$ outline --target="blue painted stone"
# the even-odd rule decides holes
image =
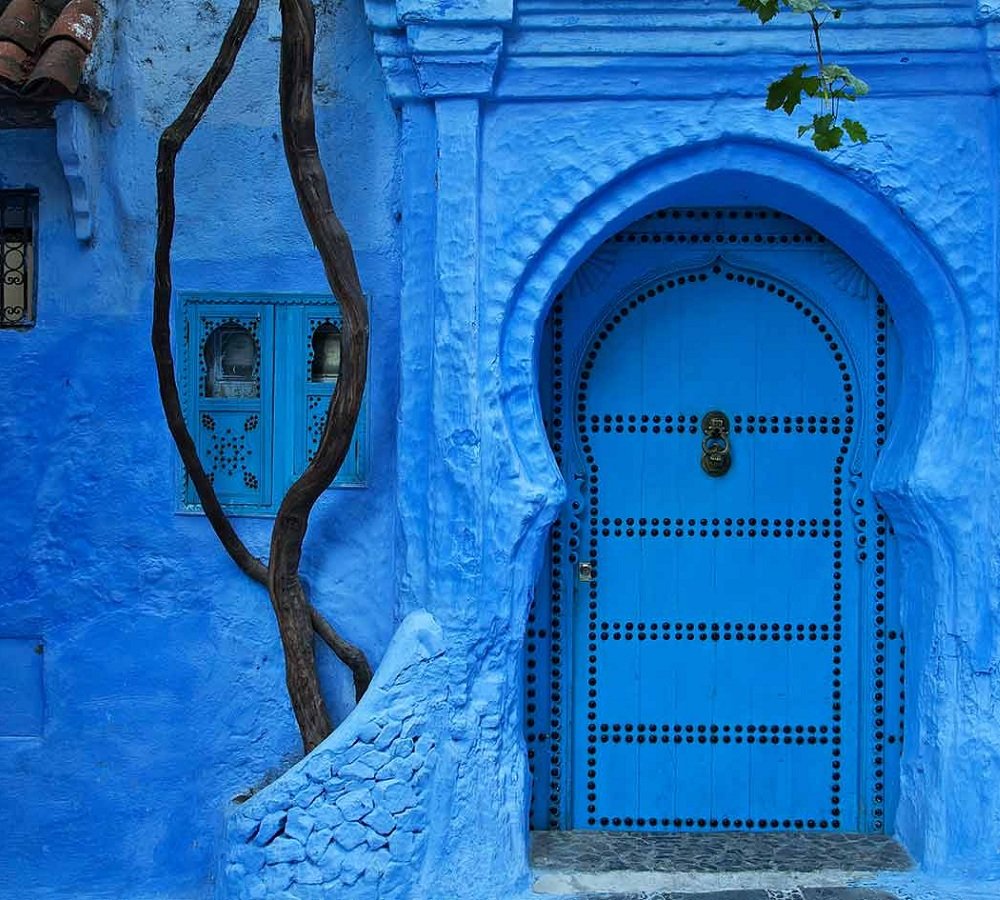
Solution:
[[[308,857],[312,862],[317,863],[321,860],[333,838],[333,834],[327,830],[315,830],[310,835],[306,842],[306,853]]]
[[[367,766],[372,770],[372,774],[388,761],[388,755],[383,751],[376,749],[371,749],[360,757],[358,761],[359,763]]]
[[[392,746],[391,751],[393,757],[405,757],[411,755],[414,750],[414,743],[409,739],[396,740]]]
[[[415,846],[415,840],[413,832],[401,829],[397,829],[390,837],[389,842],[389,849],[393,860],[402,861],[408,860],[411,856]]]
[[[374,805],[370,792],[366,790],[356,790],[345,794],[337,800],[336,805],[349,821],[359,821],[369,812],[373,809]]]
[[[327,876],[319,866],[307,862],[296,866],[294,877],[295,881],[298,885],[319,885],[325,883]]]
[[[315,819],[309,815],[296,808],[289,811],[285,825],[284,831],[285,835],[303,844],[307,841],[315,826]]]
[[[372,779],[375,774],[375,769],[359,760],[356,760],[348,764],[339,768],[338,773],[340,777],[346,780],[361,781],[366,781]]]
[[[396,722],[390,722],[380,730],[374,741],[374,745],[377,750],[383,751],[387,750],[400,735],[401,727],[400,723]]]
[[[370,861],[369,853],[364,849],[359,847],[345,854],[343,859],[340,880],[345,886],[352,886],[364,874]]]
[[[337,829],[335,834],[336,842],[346,850],[352,850],[366,841],[369,833],[365,826],[358,822],[347,821]]]
[[[428,824],[428,814],[426,809],[418,805],[414,806],[402,812],[395,815],[395,819],[399,828],[415,832],[424,830]]]
[[[369,850],[373,851],[377,851],[388,847],[388,841],[387,837],[379,834],[377,831],[370,830],[366,839],[366,844]]]
[[[362,821],[380,835],[386,836],[390,834],[396,826],[395,820],[390,812],[386,809],[382,807],[377,807],[366,815]]]
[[[334,843],[330,843],[319,864],[324,874],[324,881],[328,884],[336,882],[342,867],[345,852],[344,848]]]
[[[260,823],[260,827],[254,841],[259,847],[269,843],[282,831],[288,815],[282,811],[277,811],[266,816]]]
[[[297,862],[276,862],[271,864],[261,873],[265,884],[272,893],[283,893],[290,887],[294,879],[294,873],[297,867]]]
[[[317,829],[322,829],[328,831],[335,829],[345,820],[345,815],[338,805],[331,802],[327,802],[310,809],[310,814],[314,816]]]
[[[312,805],[316,800],[324,795],[325,791],[322,784],[311,784],[299,791],[294,798],[294,805],[301,808],[306,808]]]
[[[305,859],[305,848],[297,841],[287,836],[281,836],[265,847],[265,856],[269,864],[278,863],[290,863],[299,862]]]
[[[379,769],[375,776],[378,781],[390,781],[388,780],[407,782],[421,763],[415,754],[403,757],[394,757]]]
[[[375,790],[374,795],[376,806],[385,808],[389,813],[398,813],[416,804],[416,796],[412,787],[404,781],[392,780],[385,782],[380,782]]]
[[[257,832],[260,823],[254,818],[250,816],[234,815],[229,823],[229,835],[234,842],[247,841]]]
[[[295,883],[289,890],[289,897],[295,900],[328,900],[329,894],[328,888],[320,884]]]

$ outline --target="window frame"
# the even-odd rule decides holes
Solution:
[[[40,192],[34,187],[0,188],[0,332],[21,332],[28,331],[36,327],[38,319],[38,296],[39,224]],[[4,313],[4,283],[6,275],[6,249],[4,251],[6,231],[3,221],[8,199],[23,198],[26,213],[25,219],[30,231],[29,252],[25,253],[25,277],[27,298],[26,315],[16,321],[7,322]]]
[[[178,384],[184,416],[199,448],[199,422],[194,419],[203,405],[226,404],[226,399],[201,396],[201,336],[197,324],[201,316],[234,317],[260,311],[262,318],[259,346],[260,411],[265,442],[261,482],[265,497],[261,503],[222,501],[223,508],[233,517],[274,518],[286,489],[301,473],[298,456],[305,447],[308,413],[306,407],[296,412],[298,399],[306,403],[309,395],[312,332],[307,346],[301,342],[302,332],[297,329],[314,317],[333,320],[341,329],[344,321],[338,302],[331,294],[268,292],[215,292],[177,291],[174,315],[174,339]],[[351,480],[335,480],[327,490],[367,488],[370,469],[370,418],[367,384],[353,442],[355,477]],[[176,497],[178,514],[204,515],[183,465],[177,459]],[[285,412],[293,419],[291,428],[278,428],[277,417]],[[310,382],[332,393],[334,382]],[[279,373],[279,360],[289,361]],[[349,459],[340,472],[349,467]]]

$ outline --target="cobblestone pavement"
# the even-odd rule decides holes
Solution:
[[[852,871],[906,870],[913,866],[903,847],[890,838],[878,835],[795,833],[723,834],[661,834],[553,831],[534,833],[532,848],[533,865],[536,871],[608,872],[621,870],[651,872],[809,872],[833,869]],[[827,900],[826,895],[815,895],[818,900]],[[856,900],[867,900],[862,893]],[[856,899],[845,894],[845,900]]]
[[[744,890],[690,894],[686,893],[656,892],[652,893],[622,894],[595,893],[576,896],[565,900],[898,900],[895,896],[882,891],[860,888],[831,888],[799,889],[789,890]]]

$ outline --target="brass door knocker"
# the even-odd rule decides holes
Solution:
[[[704,472],[712,477],[721,477],[729,471],[732,463],[729,439],[729,432],[730,424],[728,416],[720,411],[712,411],[705,414],[701,423],[703,432],[701,465]]]

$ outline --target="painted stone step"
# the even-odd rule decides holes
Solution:
[[[894,839],[881,835],[838,833],[686,833],[664,834],[628,832],[550,831],[534,833],[532,837],[532,863],[536,872],[602,873],[615,871],[709,873],[738,872],[814,872],[822,870],[862,871],[903,871],[914,865],[905,850]]]
[[[667,834],[580,832],[540,832],[533,835],[532,854],[535,893],[570,898],[635,900],[670,900],[687,897],[711,900],[893,900],[888,894],[852,886],[869,881],[878,872],[911,869],[912,862],[902,847],[892,839],[880,835],[780,833],[740,834],[699,833]]]
[[[878,890],[859,888],[806,888],[785,890],[744,890],[702,893],[673,893],[667,892],[620,894],[594,893],[576,896],[571,900],[899,900],[895,896]]]

